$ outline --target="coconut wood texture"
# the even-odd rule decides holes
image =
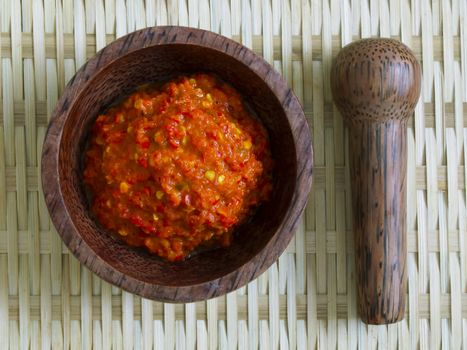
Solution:
[[[107,46],[85,64],[70,81],[57,104],[45,140],[42,157],[42,180],[45,197],[53,222],[66,245],[79,260],[95,273],[109,282],[147,298],[175,302],[188,302],[215,297],[241,287],[267,269],[287,247],[307,200],[312,178],[312,150],[310,132],[298,100],[278,73],[261,58],[245,47],[231,40],[208,31],[181,27],[155,27],[141,30],[125,36]],[[274,175],[274,188],[272,200],[261,207],[250,222],[238,228],[233,244],[228,248],[203,252],[183,262],[170,263],[146,252],[128,246],[100,228],[90,216],[81,180],[81,160],[89,127],[99,113],[104,111],[112,102],[148,82],[163,82],[180,75],[201,71],[215,73],[240,91],[266,127],[270,135],[272,154],[277,163]]]
[[[400,42],[389,39],[366,39],[351,44],[342,49],[333,64],[331,76],[332,93],[336,104],[349,128],[350,165],[356,258],[357,282],[360,315],[364,322],[371,324],[382,324],[400,321],[404,317],[406,300],[406,256],[407,252],[406,239],[406,179],[407,159],[406,130],[408,117],[412,114],[419,97],[421,82],[421,72],[419,64],[409,49]]]

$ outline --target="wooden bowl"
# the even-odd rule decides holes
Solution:
[[[128,291],[150,299],[174,302],[190,302],[215,297],[239,288],[258,276],[275,261],[288,245],[306,203],[312,180],[312,149],[310,132],[302,109],[298,100],[278,73],[261,58],[239,43],[208,31],[181,27],[155,27],[137,31],[115,41],[103,49],[83,66],[69,82],[57,104],[45,139],[42,156],[42,183],[46,202],[54,224],[62,239],[78,260],[103,279]],[[250,221],[237,229],[234,241],[230,247],[203,252],[185,261],[175,263],[166,261],[141,249],[130,247],[101,228],[91,217],[81,178],[82,160],[89,128],[99,113],[104,112],[111,103],[145,83],[166,81],[177,76],[201,71],[214,73],[231,84],[241,93],[263,122],[270,136],[272,154],[275,162],[273,199],[261,206]]]

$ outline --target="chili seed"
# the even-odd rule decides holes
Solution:
[[[139,98],[135,100],[134,107],[135,108],[139,110],[141,110],[143,106],[143,102],[142,99]]]
[[[169,248],[170,250],[170,243],[167,239],[161,238],[160,243],[161,241],[161,244],[164,248],[168,250]]]
[[[157,191],[156,194],[156,198],[160,200],[161,199],[163,198],[164,194],[162,191]]]
[[[208,180],[213,181],[216,175],[215,171],[209,170],[205,172],[205,176]]]
[[[124,182],[121,182],[119,188],[120,186],[120,192],[123,193],[127,193],[129,189],[129,187],[128,183]]]
[[[218,183],[221,184],[224,182],[225,178],[225,176],[224,175],[220,175],[218,178]]]

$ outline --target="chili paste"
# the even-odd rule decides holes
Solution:
[[[267,132],[260,122],[254,118],[235,89],[211,75],[199,74],[172,80],[161,87],[149,86],[143,87],[97,118],[93,125],[84,161],[84,181],[91,196],[91,210],[100,224],[132,246],[144,246],[151,252],[171,261],[182,260],[198,247],[209,242],[227,246],[231,243],[233,227],[247,218],[252,209],[269,198],[272,188],[271,174],[272,162]]]

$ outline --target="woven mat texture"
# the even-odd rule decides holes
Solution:
[[[357,348],[380,349],[458,349],[467,347],[467,212],[466,207],[467,159],[467,0],[461,0],[157,0],[0,0],[0,348],[142,349],[216,349],[296,349],[353,349]],[[141,27],[170,24],[205,28],[235,39],[262,55],[282,73],[302,102],[313,134],[315,163],[313,188],[305,214],[294,239],[279,261],[259,278],[240,290],[207,302],[174,305],[148,301],[110,286],[82,267],[63,245],[50,221],[41,191],[40,178],[40,158],[42,143],[52,110],[65,84],[79,67],[98,50],[116,38]],[[405,321],[389,326],[366,326],[357,317],[348,162],[348,134],[332,102],[329,79],[331,60],[343,45],[359,38],[372,36],[395,37],[410,46],[423,66],[422,95],[408,128],[408,307]]]

